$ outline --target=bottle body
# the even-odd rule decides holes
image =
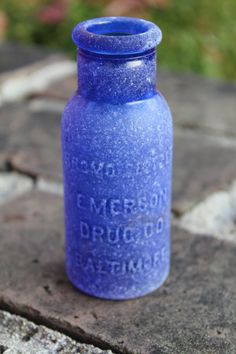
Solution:
[[[123,68],[128,74],[121,74],[120,63],[95,59],[98,72],[94,68],[94,59],[82,57],[80,66],[81,76],[93,74],[86,85],[85,78],[81,86],[81,91],[76,93],[67,104],[62,119],[62,152],[64,183],[65,222],[66,230],[66,266],[68,277],[77,288],[88,294],[105,299],[127,299],[142,296],[158,288],[168,276],[170,261],[170,220],[172,153],[172,118],[167,104],[161,94],[149,88],[151,79],[147,76],[148,89],[143,96],[143,83],[140,82],[140,91],[136,86],[129,95],[129,87],[117,94],[116,69],[119,73],[117,80],[124,85],[128,81],[135,81],[134,71],[130,75],[129,70],[141,70],[145,75],[144,60],[137,59],[127,62]],[[114,81],[104,87],[112,88],[110,103],[108,92],[95,91],[99,85],[101,73],[111,80],[110,72],[114,69]],[[97,84],[92,87],[88,82],[99,77]],[[154,63],[153,58],[146,64],[150,67],[150,62]],[[127,102],[127,96],[131,95],[132,99]],[[139,95],[138,99],[134,99],[135,95]]]
[[[170,114],[161,96],[156,95],[152,98],[134,103],[128,103],[119,106],[92,102],[76,96],[69,102],[62,121],[62,141],[63,147],[65,202],[67,273],[73,284],[86,293],[104,298],[115,299],[130,298],[143,295],[159,287],[167,276],[169,270],[170,248],[170,214],[172,139],[172,126]]]

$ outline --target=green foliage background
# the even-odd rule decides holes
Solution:
[[[145,16],[159,25],[163,32],[163,41],[158,50],[159,67],[179,72],[193,72],[205,75],[209,77],[219,77],[236,81],[236,0],[169,0],[168,5],[160,8],[146,5]],[[37,13],[48,4],[48,0],[1,0],[0,8],[8,17],[7,39],[27,43],[31,43],[65,50],[74,55],[75,51],[71,38],[71,31],[75,24],[83,20],[104,15],[104,2],[100,1],[92,2],[77,0],[71,1],[65,19],[57,25],[45,25],[38,20]]]

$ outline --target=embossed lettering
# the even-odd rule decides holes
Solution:
[[[112,260],[108,261],[107,259],[106,263],[108,267],[109,273],[114,274],[118,272],[120,267],[120,262],[114,261]]]
[[[158,264],[159,264],[161,259],[161,255],[159,251],[155,253],[154,252],[153,259],[153,264],[155,268]]]
[[[110,163],[109,163],[105,165],[105,175],[109,177],[114,177],[115,175],[115,169],[114,164]]]
[[[65,162],[67,167],[72,169],[73,170],[81,173],[86,174],[100,178],[104,178],[105,176],[110,178],[115,176],[116,174],[116,169],[114,163],[110,162],[106,163],[102,161],[88,161],[84,159],[80,160],[80,158],[76,156],[66,153],[65,156]]]
[[[74,170],[76,170],[78,162],[78,158],[73,156],[71,160],[71,168]]]
[[[151,257],[147,257],[149,258],[145,258],[143,264],[144,271],[145,270],[150,270],[152,267],[152,261]]]
[[[164,221],[163,217],[159,217],[157,223],[157,228],[156,230],[157,234],[161,233],[163,231],[164,227]]]
[[[89,234],[89,228],[88,224],[82,221],[80,223],[80,233],[81,237],[85,239],[89,239],[90,235]]]
[[[104,218],[106,215],[106,199],[102,199],[101,201],[96,202],[94,198],[91,197],[90,200],[90,209],[91,213],[94,213],[98,215],[102,215]]]
[[[144,224],[144,234],[145,238],[149,238],[153,236],[153,223],[151,222]]]
[[[101,275],[107,274],[107,271],[102,267],[104,266],[102,260],[98,260],[97,265],[97,273],[99,274],[103,274]]]
[[[106,275],[106,274],[117,275],[147,273],[153,269],[159,269],[161,263],[166,261],[166,257],[167,253],[166,251],[166,247],[162,247],[162,248],[155,252],[149,255],[141,257],[127,259],[125,260],[107,259],[91,256],[93,255],[82,255],[77,252],[75,254],[76,263],[75,264],[78,269],[82,269],[89,273],[96,273]]]
[[[132,258],[129,262],[128,260],[127,267],[127,272],[130,273],[137,273],[141,272],[143,266],[143,262],[142,258],[137,259],[139,260],[132,260]]]
[[[93,242],[106,243],[113,245],[117,244],[122,243],[128,244],[134,242],[139,241],[143,242],[145,239],[149,239],[153,237],[157,236],[164,231],[164,219],[161,215],[156,222],[149,222],[142,224],[138,224],[132,227],[130,226],[115,226],[90,225],[84,221],[80,221],[80,225],[79,234],[82,239],[85,239]]]
[[[138,213],[144,213],[151,209],[156,209],[160,211],[166,204],[168,199],[167,189],[164,188],[155,193],[148,197],[147,196],[143,196],[136,198],[124,198],[123,200],[118,198],[104,199],[106,198],[97,199],[94,197],[90,197],[86,196],[81,193],[78,193],[77,198],[77,207],[81,209],[86,209],[92,214],[98,215],[104,218],[111,217],[115,218],[116,216],[123,215],[124,217],[128,217],[134,215]]]
[[[142,164],[141,163],[137,163],[136,169],[135,172],[137,174],[141,174],[142,172]]]
[[[104,233],[104,229],[102,227],[98,226],[94,226],[92,229],[92,240],[95,241],[99,240],[102,241],[102,238],[101,238]]]
[[[121,212],[121,203],[119,199],[111,199],[110,204],[110,212],[112,216],[115,216],[120,214]]]
[[[146,210],[147,208],[147,199],[146,197],[142,197],[138,199],[138,206],[139,208],[142,212]]]
[[[77,207],[83,209],[85,208],[84,203],[83,205],[84,201],[84,196],[82,194],[78,193],[77,198]]]
[[[67,167],[79,173],[88,174],[97,178],[102,179],[106,177],[109,178],[113,178],[118,176],[123,177],[129,178],[136,175],[143,175],[158,174],[158,172],[170,164],[171,156],[171,149],[169,148],[164,152],[157,153],[159,152],[154,149],[150,149],[150,155],[145,158],[142,162],[139,161],[122,165],[115,164],[114,162],[110,162],[90,160],[81,159],[77,156],[72,155],[68,153],[65,154],[65,163]],[[73,132],[72,135],[76,137],[76,133]]]
[[[81,166],[81,171],[84,173],[88,174],[88,165],[87,161],[83,160],[82,160],[80,164]]]
[[[124,213],[125,215],[132,214],[136,214],[137,210],[136,204],[134,200],[135,199],[129,199],[125,198],[123,203],[124,207]]]
[[[135,242],[133,241],[135,241],[133,233],[134,232],[134,228],[129,227],[125,227],[124,229],[123,238],[125,243]]]
[[[85,270],[89,272],[93,272],[92,273],[96,271],[95,266],[95,265],[92,258],[90,257],[88,257],[86,262],[85,265]]]
[[[101,178],[102,174],[104,165],[104,162],[94,163],[96,162],[92,161],[91,166],[91,170],[96,176],[100,176]]]
[[[119,241],[120,236],[119,235],[119,230],[120,232],[119,228],[112,229],[109,227],[107,227],[107,239],[108,243],[113,244],[117,244]]]

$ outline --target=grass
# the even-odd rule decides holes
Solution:
[[[219,77],[231,80],[236,80],[236,48],[235,44],[236,40],[236,0],[230,0],[223,1],[219,0],[210,1],[206,0],[178,0],[172,1],[172,5],[169,9],[161,10],[153,9],[150,12],[150,19],[159,24],[162,29],[164,36],[162,45],[159,51],[159,59],[161,66],[174,71],[192,71],[210,77]]]

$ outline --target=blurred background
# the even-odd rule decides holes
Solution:
[[[74,46],[70,38],[72,29],[76,23],[89,18],[103,16],[129,16],[142,17],[155,22],[162,28],[164,39],[158,54],[159,67],[176,72],[194,72],[209,77],[222,78],[228,80],[236,80],[236,0],[230,0],[111,0],[26,0],[22,1],[16,0],[0,0],[0,42],[10,41],[49,47],[69,52],[73,58],[75,51]]]

